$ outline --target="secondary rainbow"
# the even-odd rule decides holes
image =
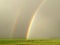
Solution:
[[[20,8],[18,8],[16,12],[16,16],[12,26],[11,29],[10,37],[13,38],[13,35],[15,31],[16,25],[18,23],[18,19],[20,15],[20,11],[21,13]]]

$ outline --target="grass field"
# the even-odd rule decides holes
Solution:
[[[60,45],[60,39],[47,39],[43,40],[45,39],[36,40],[32,40],[20,39],[0,39],[0,45]]]

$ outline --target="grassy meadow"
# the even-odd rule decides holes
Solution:
[[[32,40],[20,39],[0,39],[0,45],[60,45],[60,39],[44,39],[36,40]]]

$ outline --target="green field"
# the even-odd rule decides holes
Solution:
[[[0,39],[0,45],[60,45],[60,39],[44,39],[36,40],[32,40],[20,39]]]

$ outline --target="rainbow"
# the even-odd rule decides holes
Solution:
[[[33,15],[30,21],[28,28],[26,35],[26,39],[28,39],[31,28],[33,22],[35,17],[36,17],[36,15],[40,8],[44,3],[46,0],[43,0],[42,3],[40,3],[37,7],[37,8],[33,14]],[[16,25],[18,22],[18,17],[20,16],[20,12],[21,12],[20,8],[18,8],[16,13],[16,17],[13,23],[13,27],[12,25],[11,30],[10,37],[13,38],[13,34],[15,31]]]
[[[40,2],[40,4],[33,15],[31,20],[27,31],[26,38],[27,40],[29,38],[29,34],[32,26],[32,22],[33,23],[36,16],[40,8],[45,2],[47,0],[43,0],[41,4]]]
[[[20,11],[21,13],[20,8],[17,9],[17,10],[15,19],[11,28],[11,30],[10,37],[13,38],[13,33],[15,32],[16,24],[18,23],[18,19],[20,15]]]

